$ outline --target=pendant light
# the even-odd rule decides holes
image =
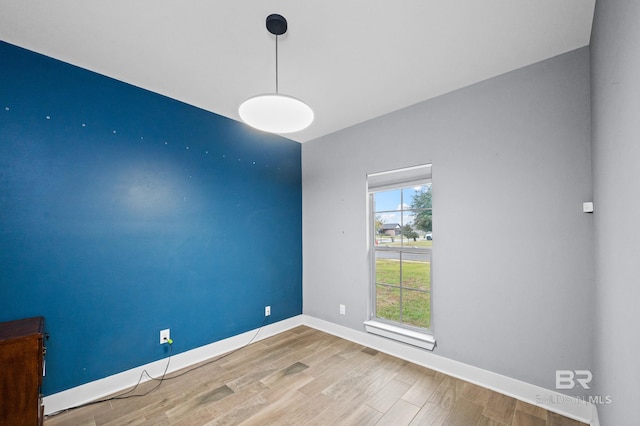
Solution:
[[[290,133],[302,130],[310,125],[314,118],[313,110],[304,102],[294,97],[279,93],[278,80],[278,36],[287,32],[287,20],[279,14],[271,14],[266,19],[266,27],[268,31],[276,36],[276,76],[275,93],[270,93],[254,96],[244,101],[239,108],[239,115],[246,124],[257,129],[272,133]]]

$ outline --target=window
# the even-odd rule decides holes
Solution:
[[[426,343],[416,345],[432,349],[435,342],[430,334],[431,328],[431,256],[433,239],[432,228],[432,196],[431,165],[423,165],[399,170],[368,175],[367,180],[370,206],[371,276],[371,319],[365,323],[368,331],[405,341],[403,337],[410,336]],[[416,344],[413,339],[407,343]]]

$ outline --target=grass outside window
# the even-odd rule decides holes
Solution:
[[[378,317],[392,321],[400,322],[421,328],[430,328],[431,309],[430,300],[430,262],[410,261],[391,259],[376,259],[376,313]]]

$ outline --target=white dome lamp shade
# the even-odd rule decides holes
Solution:
[[[254,96],[244,101],[239,108],[239,114],[241,119],[250,126],[266,132],[282,134],[297,132],[308,127],[314,121],[314,112],[306,103],[294,97],[278,93],[278,36],[284,34],[287,29],[287,21],[282,15],[272,14],[266,18],[266,26],[269,32],[276,36],[276,92]]]
[[[296,98],[281,94],[274,93],[258,95],[250,98],[242,103],[239,109],[239,115],[245,123],[257,129],[273,133],[290,133],[299,131],[304,129],[310,125],[314,118],[314,114],[311,108],[304,102]]]

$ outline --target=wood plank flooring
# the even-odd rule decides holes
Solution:
[[[537,426],[578,426],[583,424],[475,385],[393,357],[305,326],[301,326],[252,344],[214,362],[203,363],[196,369],[177,377],[181,372],[174,373],[155,390],[146,396],[109,401],[69,411],[46,419],[45,426],[168,425],[366,425]],[[156,386],[158,382],[150,381],[138,388],[135,393],[140,394]]]

